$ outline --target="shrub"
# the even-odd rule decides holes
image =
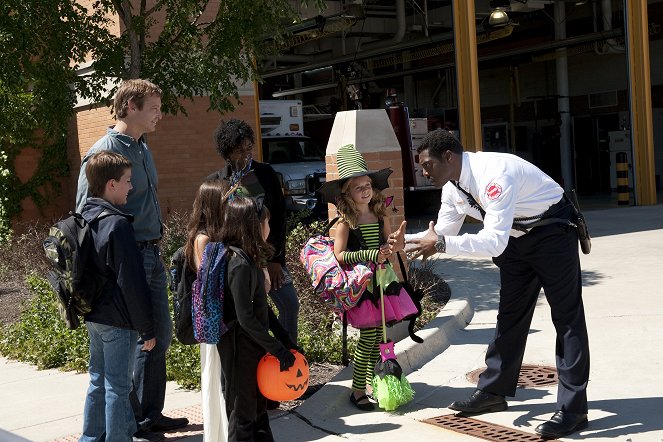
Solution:
[[[415,321],[415,331],[420,329],[430,322],[439,313],[449,300],[451,295],[451,290],[447,283],[432,271],[433,265],[431,261],[410,261],[408,264],[408,279],[412,286],[416,289],[422,290],[424,294],[422,301],[422,315]]]
[[[86,371],[88,359],[88,335],[85,327],[80,327],[75,330],[69,330],[59,316],[57,302],[50,285],[45,279],[35,274],[31,274],[27,279],[27,285],[33,296],[21,313],[18,321],[6,327],[0,334],[0,353],[11,358],[34,364],[40,369],[44,369],[62,367],[69,370]]]
[[[43,239],[47,236],[49,227],[44,224],[22,223],[17,225],[15,231],[23,233],[15,233],[4,242],[0,242],[0,290],[19,291],[25,295],[29,293],[28,286],[25,282],[27,276],[31,273],[39,275],[45,275],[48,265],[42,246]]]

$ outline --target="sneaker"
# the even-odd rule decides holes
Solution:
[[[165,436],[161,433],[154,432],[142,430],[138,430],[133,436],[133,442],[160,442],[164,440]]]

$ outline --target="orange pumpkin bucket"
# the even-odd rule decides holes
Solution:
[[[291,351],[295,356],[295,364],[286,371],[280,371],[280,364],[278,359],[273,355],[268,353],[260,360],[257,370],[257,381],[260,392],[268,399],[275,401],[288,401],[296,399],[302,396],[307,389],[309,380],[309,367],[308,362],[302,354],[293,349]]]

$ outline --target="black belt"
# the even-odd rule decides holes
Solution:
[[[160,241],[160,237],[159,239],[148,240],[142,241],[136,241],[136,242],[139,246],[158,245]]]
[[[531,218],[515,218],[511,229],[522,231],[526,233],[530,231],[533,227],[538,227],[556,223],[566,224],[575,226],[575,224],[569,220],[569,216],[573,214],[570,212],[566,217],[554,216],[559,212],[572,204],[568,199],[564,193],[562,198],[556,203],[551,206],[542,214]],[[530,223],[523,223],[523,221],[530,221],[534,221]]]

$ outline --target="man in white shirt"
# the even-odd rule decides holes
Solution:
[[[441,204],[436,225],[431,222],[427,231],[405,236],[406,252],[425,259],[436,253],[491,257],[500,270],[501,290],[495,337],[489,345],[485,360],[487,368],[480,377],[477,388],[467,401],[455,401],[448,408],[466,413],[483,413],[507,409],[505,396],[514,397],[532,316],[541,287],[551,307],[553,322],[557,331],[556,358],[559,380],[556,412],[550,420],[538,426],[536,432],[546,438],[559,438],[587,427],[587,403],[586,390],[589,374],[589,348],[582,297],[581,273],[578,252],[578,238],[575,226],[575,211],[561,187],[534,165],[514,155],[501,153],[465,152],[459,141],[447,130],[439,129],[427,135],[418,149],[419,159],[424,174],[434,185],[442,188]],[[458,235],[466,214],[483,221],[483,229],[476,234]]]

